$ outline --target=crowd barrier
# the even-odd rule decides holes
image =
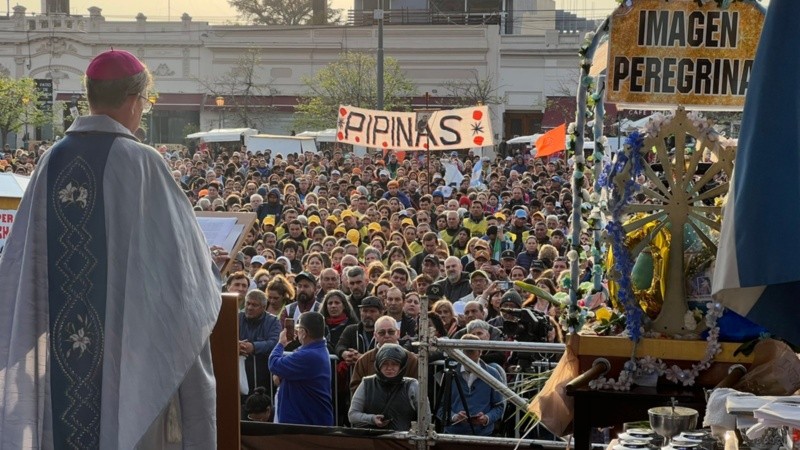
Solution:
[[[531,364],[527,372],[517,372],[511,371],[506,374],[507,386],[517,394],[525,398],[529,399],[536,395],[536,389],[531,389],[528,381],[532,378],[542,379],[548,372],[554,368],[564,350],[563,344],[544,344],[540,351],[528,352],[531,356]],[[340,359],[335,355],[330,355],[330,361],[332,376],[332,403],[334,411],[336,426],[343,426],[347,425],[347,410],[344,406],[349,405],[350,391],[336,389],[340,384],[339,374],[336,369]],[[445,368],[445,360],[438,360],[428,364],[427,370],[419,374],[419,378],[426,376],[432,381],[429,396],[432,412],[441,394],[441,386],[439,381]],[[521,438],[526,430],[516,426],[526,413],[513,405],[507,408],[506,423],[503,429],[505,438]],[[538,439],[558,440],[542,427],[538,426],[530,433]],[[268,387],[273,399],[274,405],[276,388],[270,376]],[[350,373],[348,371],[346,384],[349,384]]]

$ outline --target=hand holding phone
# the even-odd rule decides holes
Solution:
[[[286,332],[286,336],[289,341],[290,341],[294,340],[295,336],[294,329],[294,319],[292,318],[286,318],[284,321],[284,328]]]

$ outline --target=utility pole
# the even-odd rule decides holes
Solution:
[[[374,19],[378,20],[378,43],[376,68],[377,76],[377,110],[384,110],[384,55],[383,38],[384,16],[384,0],[379,0],[378,4],[379,8],[374,11]]]

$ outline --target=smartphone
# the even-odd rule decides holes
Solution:
[[[292,318],[286,318],[284,321],[284,327],[286,331],[286,335],[288,340],[293,340],[295,335],[294,330],[294,319]]]
[[[499,281],[498,284],[498,288],[502,290],[507,290],[511,288],[511,282],[509,281]]]

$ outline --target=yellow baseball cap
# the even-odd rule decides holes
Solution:
[[[308,223],[311,224],[321,224],[319,216],[313,215],[308,218]]]
[[[275,216],[271,215],[269,215],[265,217],[262,222],[263,225],[270,225],[274,226],[276,222]]]
[[[358,244],[360,239],[360,234],[357,230],[353,229],[347,231],[347,239],[351,241],[354,244]]]
[[[348,217],[354,217],[354,213],[350,210],[349,209],[345,209],[340,215],[342,219],[344,219]]]
[[[502,213],[498,212],[493,216],[499,220],[504,221],[507,219],[505,215]]]
[[[329,215],[326,219],[326,221],[330,221],[336,224],[340,223],[339,222],[337,217],[333,215]]]
[[[413,226],[414,224],[413,220],[410,218],[406,218],[401,221],[401,226]]]
[[[367,227],[368,231],[374,231],[378,232],[382,230],[382,229],[379,223],[375,222],[371,222]]]
[[[334,235],[342,234],[346,234],[347,232],[346,228],[342,226],[338,226],[334,231]]]

